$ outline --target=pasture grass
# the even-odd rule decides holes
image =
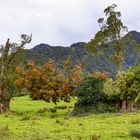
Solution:
[[[128,133],[133,129],[140,130],[140,123],[137,123],[138,118],[140,118],[140,113],[127,113],[123,114],[119,113],[92,114],[87,116],[72,116],[68,114],[71,112],[76,101],[74,98],[71,103],[66,103],[62,101],[56,105],[52,103],[47,103],[43,101],[33,101],[27,96],[23,97],[16,97],[12,99],[11,104],[11,111],[0,115],[0,140],[92,140],[94,138],[101,140],[138,140],[134,137]]]

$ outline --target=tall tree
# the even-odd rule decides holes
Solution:
[[[96,34],[93,40],[92,38],[91,41],[88,43],[87,48],[91,50],[96,53],[99,52],[99,54],[103,52],[108,48],[111,47],[113,51],[113,53],[111,56],[111,61],[115,64],[116,68],[116,74],[119,73],[122,69],[122,63],[124,59],[125,48],[126,42],[127,44],[129,40],[130,42],[131,43],[137,43],[133,41],[130,41],[131,39],[131,35],[129,34],[126,35],[127,32],[128,34],[128,30],[126,26],[125,27],[121,19],[121,13],[117,11],[116,10],[117,5],[113,4],[114,5],[108,6],[104,11],[104,15],[105,13],[106,18],[99,18],[98,21],[100,28],[100,29]]]
[[[126,71],[124,71],[117,75],[115,80],[114,81],[111,79],[107,79],[105,83],[104,84],[104,91],[107,95],[110,100],[115,104],[116,104],[116,107],[122,112],[133,112],[135,110],[134,105],[136,108],[136,105],[139,106],[140,96],[140,66],[136,66],[129,69]]]
[[[15,43],[11,43],[9,38],[6,43],[6,44],[1,46],[0,50],[0,112],[3,112],[10,108],[10,101],[14,94],[16,89],[15,82],[15,70],[16,66],[20,64],[21,62],[21,57],[23,53],[23,49],[25,45],[26,44],[31,42],[32,36],[29,36],[24,34],[22,35],[21,36],[21,40],[19,44]]]
[[[70,67],[71,60],[69,59],[71,58],[66,58],[68,59],[64,60],[62,68],[58,68],[53,60],[48,60],[47,63],[42,66],[36,66],[33,62],[29,62],[27,66],[28,66],[26,70],[18,66],[17,68],[16,66],[16,73],[17,77],[16,82],[18,89],[19,92],[21,92],[23,88],[26,88],[29,93],[31,98],[34,100],[43,100],[47,102],[51,102],[56,103],[60,101],[61,100],[65,100],[63,101],[68,102],[70,101],[70,97],[75,95],[74,93],[74,89],[80,84],[83,78],[83,75],[82,70],[83,72],[82,65],[79,63],[77,64],[72,67]]]

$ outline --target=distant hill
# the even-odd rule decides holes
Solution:
[[[47,44],[40,44],[31,49],[25,51],[24,63],[28,62],[30,60],[34,60],[36,64],[42,65],[42,64],[46,63],[49,58],[53,59],[58,65],[65,59],[69,56],[71,56],[73,63],[75,63],[79,60],[84,63],[87,72],[99,70],[100,71],[108,71],[113,77],[114,73],[114,65],[109,61],[110,57],[109,57],[112,53],[111,49],[108,49],[103,56],[96,56],[95,54],[91,54],[91,53],[87,51],[85,47],[87,43],[81,42],[80,42],[72,44],[70,47],[56,46],[51,46]],[[123,69],[125,69],[134,65],[135,65],[140,57],[140,54],[135,50],[133,46],[127,45],[126,48],[126,52],[125,61],[123,64]],[[135,31],[131,31],[130,33],[132,34],[132,38],[136,40],[136,42],[140,44],[140,33]],[[131,54],[129,57],[127,54],[127,53]]]

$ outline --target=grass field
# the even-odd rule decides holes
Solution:
[[[128,132],[132,129],[140,129],[140,121],[136,121],[136,123],[134,123],[136,119],[140,119],[140,113],[128,114],[94,114],[87,116],[71,116],[67,113],[71,111],[75,101],[74,100],[70,103],[59,102],[61,103],[55,105],[51,103],[47,103],[42,101],[33,101],[27,96],[24,97],[18,97],[14,98],[11,102],[11,112],[4,114],[0,114],[0,139],[3,140],[81,140],[80,136],[84,140],[90,140],[93,135],[99,135],[101,140],[136,140],[136,138],[130,136]],[[57,111],[56,113],[54,107],[57,106]]]

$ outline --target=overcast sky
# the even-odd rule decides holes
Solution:
[[[104,16],[103,11],[108,5],[114,4],[118,4],[118,9],[122,14],[122,19],[125,25],[128,26],[129,30],[135,30],[140,31],[140,0],[0,0],[0,44],[4,43],[8,37],[13,41],[18,41],[20,34],[25,33],[23,34],[28,34],[33,33],[33,38],[32,43],[25,48],[30,48],[41,43],[46,43],[52,45],[57,45],[68,46],[76,42],[87,42],[92,38],[99,28],[97,23],[97,19]]]

